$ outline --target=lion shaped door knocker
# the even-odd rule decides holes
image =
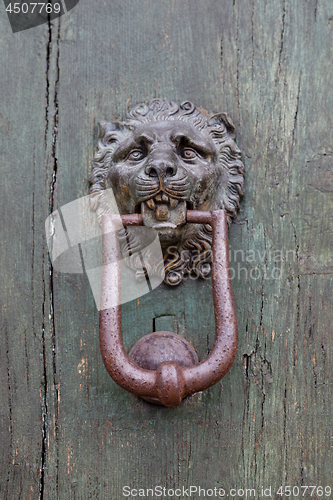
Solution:
[[[138,280],[143,278],[142,262],[131,249],[139,249],[145,257],[145,272],[163,274],[165,283],[172,286],[178,285],[187,273],[195,272],[200,277],[207,277],[212,270],[213,294],[216,330],[214,346],[207,358],[199,363],[193,347],[183,338],[171,332],[157,332],[145,336],[134,345],[129,355],[125,351],[122,339],[120,302],[114,301],[114,306],[100,308],[100,346],[105,365],[110,375],[120,386],[150,402],[171,406],[177,406],[185,396],[212,386],[230,369],[236,353],[238,334],[229,268],[228,241],[228,227],[236,215],[244,185],[244,168],[236,141],[235,127],[227,113],[208,115],[188,101],[179,105],[163,99],[154,99],[147,104],[140,104],[131,109],[122,122],[100,122],[97,148],[93,161],[90,183],[92,205],[103,227],[103,261],[119,261],[121,252],[128,267],[132,268]],[[154,255],[144,255],[149,251],[133,226],[147,226],[158,232],[164,260],[154,260]],[[110,272],[106,265],[103,274],[102,298],[107,305],[107,296],[121,294],[120,265]],[[121,216],[111,215],[105,193],[111,187]]]

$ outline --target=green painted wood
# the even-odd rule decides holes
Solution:
[[[53,24],[13,35],[4,14],[1,19],[1,128],[3,181],[1,239],[1,365],[0,497],[6,499],[121,499],[123,486],[149,488],[158,485],[171,488],[194,485],[204,488],[255,488],[259,498],[262,487],[272,486],[272,498],[280,485],[333,485],[332,468],[332,305],[333,191],[332,106],[333,7],[330,0],[273,0],[269,3],[256,0],[129,1],[93,2],[81,0],[76,8]],[[129,105],[158,96],[180,101],[188,99],[210,111],[227,110],[235,121],[246,168],[246,193],[237,222],[230,229],[231,264],[240,338],[236,360],[229,374],[217,385],[188,399],[175,409],[156,408],[121,390],[108,376],[101,360],[98,343],[98,315],[86,276],[56,273],[49,264],[44,235],[44,221],[50,211],[85,194],[98,121],[123,115]],[[172,291],[165,286],[123,307],[124,341],[128,348],[164,317],[177,317],[179,330],[195,347],[201,360],[213,345],[214,324],[210,282],[190,280]]]
[[[0,201],[2,214],[1,233],[1,331],[0,360],[1,379],[0,472],[0,499],[35,499],[43,496],[46,465],[51,477],[56,478],[56,456],[54,439],[56,426],[55,393],[56,379],[53,320],[51,305],[52,286],[43,226],[52,201],[50,191],[53,170],[52,145],[54,111],[52,110],[54,79],[52,50],[48,32],[45,28],[13,35],[4,11],[1,17],[1,109],[0,113],[1,167],[2,180]]]
[[[180,311],[179,317],[180,315],[179,321],[177,316],[173,315],[166,315],[158,316],[153,319],[152,331],[156,332],[163,331],[173,332],[178,334],[182,328],[182,334],[184,334],[184,321],[182,321],[182,315]]]

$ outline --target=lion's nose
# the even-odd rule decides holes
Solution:
[[[148,176],[161,178],[174,176],[177,172],[177,168],[175,164],[169,161],[165,161],[161,160],[159,161],[154,161],[148,164],[145,169],[145,172]]]

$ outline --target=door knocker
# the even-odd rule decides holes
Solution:
[[[189,102],[179,104],[161,99],[155,99],[147,104],[141,104],[131,109],[123,121],[114,123],[104,122],[99,124],[98,148],[95,154],[90,178],[92,205],[102,225],[103,241],[103,263],[113,261],[113,267],[103,265],[102,291],[100,314],[100,344],[103,360],[109,374],[121,387],[151,402],[168,406],[177,406],[185,396],[208,388],[220,380],[230,368],[236,354],[238,333],[229,268],[228,228],[239,206],[239,198],[243,194],[244,170],[240,151],[235,142],[236,132],[231,120],[226,113],[211,115],[205,114]],[[165,283],[172,286],[178,285],[186,274],[195,271],[199,277],[205,277],[212,271],[213,296],[216,331],[214,346],[207,358],[199,363],[196,353],[190,343],[180,336],[170,332],[156,332],[146,335],[135,344],[128,355],[125,351],[122,338],[121,313],[120,250],[128,267],[132,269],[138,279],[142,279],[142,261],[131,253],[129,242],[145,257],[145,272],[163,274]],[[134,228],[143,225],[158,232],[163,255],[163,262],[154,259]],[[110,214],[105,192],[112,187],[120,215]],[[117,230],[124,228],[122,232],[117,237]]]

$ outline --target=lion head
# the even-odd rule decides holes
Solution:
[[[225,113],[211,115],[205,114],[189,102],[178,104],[162,99],[154,99],[147,104],[140,104],[131,109],[123,121],[114,123],[104,122],[99,123],[98,144],[89,181],[92,195],[92,206],[99,218],[108,211],[107,198],[102,194],[105,189],[112,188],[121,214],[142,213],[144,224],[158,231],[164,255],[165,282],[171,285],[180,283],[185,273],[195,272],[197,276],[206,277],[211,270],[211,230],[209,225],[184,224],[186,210],[209,210],[226,208],[229,225],[235,216],[239,205],[239,198],[243,194],[244,170],[240,151],[235,142],[235,128],[229,116]],[[137,270],[142,267],[132,255],[130,248],[140,248],[140,239],[129,227],[119,238],[129,267]],[[161,272],[158,264],[150,260],[151,271]]]

